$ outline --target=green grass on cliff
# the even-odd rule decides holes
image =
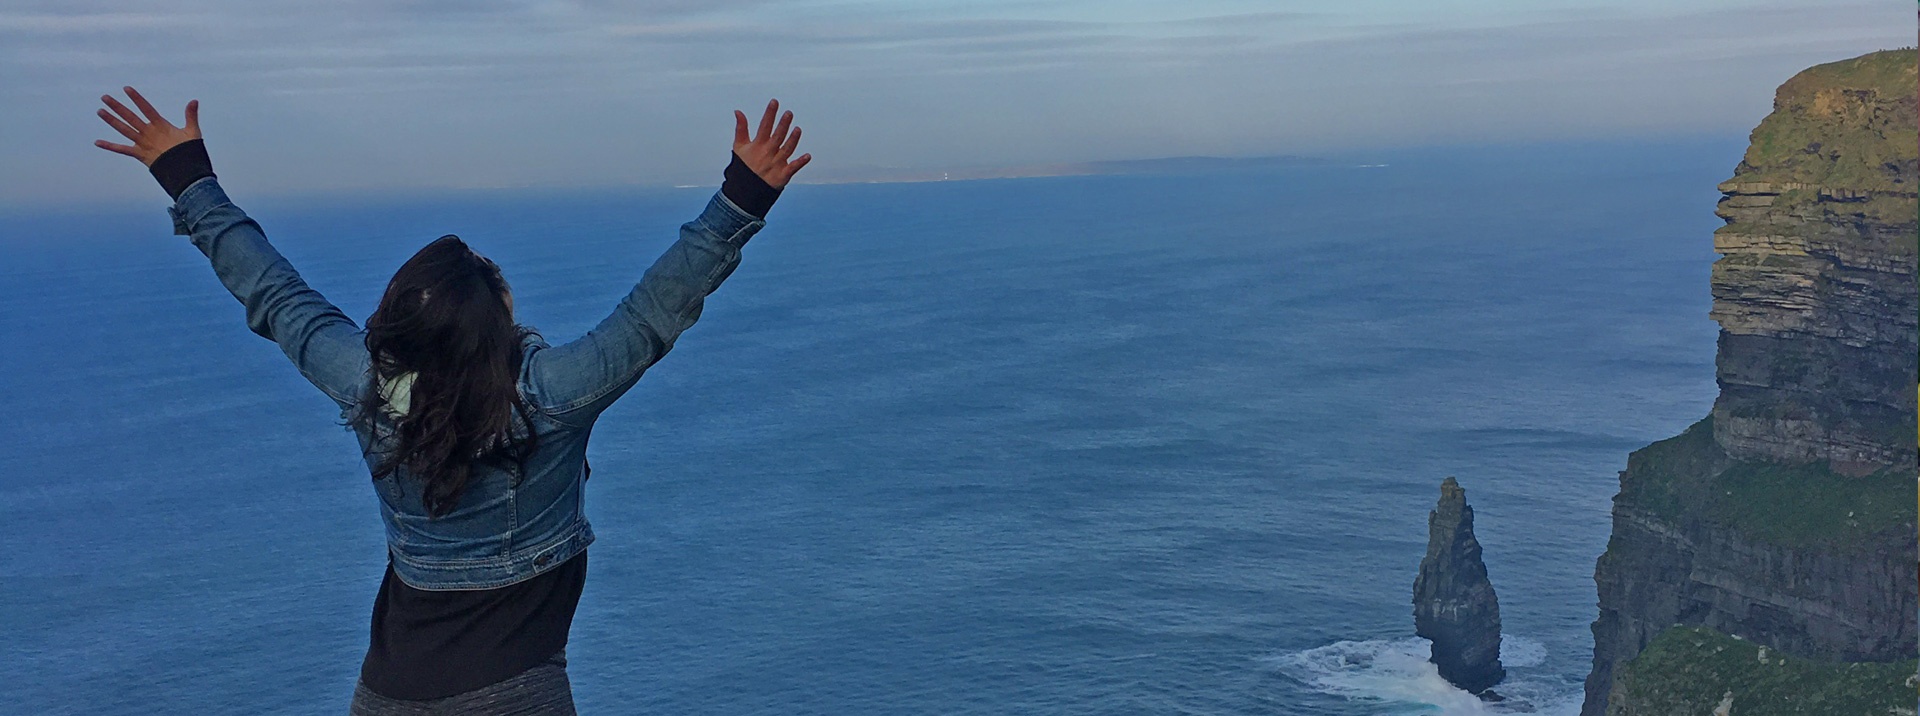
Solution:
[[[1895,529],[1913,530],[1916,522],[1916,483],[1912,471],[1887,470],[1862,477],[1840,475],[1819,464],[1795,465],[1730,460],[1712,440],[1712,418],[1701,420],[1676,437],[1654,443],[1630,455],[1619,498],[1679,524],[1699,518],[1730,528],[1753,541],[1792,547],[1818,546],[1843,551]]]
[[[1736,463],[1715,477],[1712,489],[1719,491],[1708,500],[1712,519],[1766,542],[1791,545],[1826,543],[1851,544],[1866,536],[1901,527],[1913,530],[1916,484],[1911,473],[1887,470],[1862,477],[1841,476],[1819,465],[1790,466],[1760,463]]]
[[[1824,662],[1791,657],[1769,649],[1763,658],[1759,646],[1707,628],[1674,626],[1659,635],[1640,654],[1618,667],[1607,711],[1608,716],[1665,716],[1684,714],[1707,716],[1732,692],[1731,714],[1742,716],[1836,716],[1914,714],[1920,691],[1915,690],[1920,661],[1912,660],[1890,663]]]
[[[1743,182],[1793,182],[1856,190],[1915,191],[1912,178],[1915,162],[1920,160],[1920,146],[1916,146],[1915,96],[1920,87],[1916,79],[1916,50],[1889,50],[1808,68],[1787,81],[1776,92],[1775,109],[1752,131],[1751,144],[1733,179]]]
[[[1710,416],[1691,425],[1679,435],[1653,443],[1629,454],[1626,470],[1622,474],[1619,501],[1647,509],[1664,517],[1680,517],[1691,512],[1703,483],[1722,466],[1725,458],[1712,439],[1712,421]]]
[[[1916,50],[1911,48],[1875,51],[1849,59],[1815,65],[1797,73],[1782,89],[1791,96],[1808,95],[1819,89],[1837,87],[1871,90],[1883,95],[1913,97],[1920,88],[1920,67],[1916,63]]]

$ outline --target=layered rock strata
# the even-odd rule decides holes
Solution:
[[[1754,131],[1748,152],[1725,183],[1716,213],[1728,223],[1716,231],[1712,318],[1721,325],[1716,373],[1722,391],[1713,408],[1716,441],[1733,458],[1801,462],[1828,461],[1841,472],[1865,473],[1886,465],[1915,465],[1916,392],[1911,389],[1920,361],[1915,345],[1920,308],[1915,289],[1915,217],[1917,158],[1914,52],[1884,52],[1808,69],[1778,88],[1773,111]]]

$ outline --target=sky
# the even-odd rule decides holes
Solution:
[[[813,0],[671,0],[625,3],[596,0],[169,0],[0,0],[0,205],[154,197],[158,189],[134,160],[92,147],[93,139],[119,139],[94,113],[101,94],[131,83],[177,120],[186,100],[199,98],[208,147],[224,184],[272,194],[348,193],[471,188],[716,184],[730,148],[734,108],[755,116],[773,96],[794,112],[813,162],[795,181],[827,180],[873,167],[928,168],[1193,155],[1232,156],[1366,152],[1418,146],[1744,135],[1769,110],[1773,88],[1805,66],[1916,42],[1914,9],[1900,2],[1756,2],[1748,0],[1306,0],[1286,3],[1239,0],[919,0],[888,2]]]

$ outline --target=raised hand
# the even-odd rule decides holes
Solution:
[[[198,119],[198,100],[189,101],[185,109],[185,127],[177,127],[169,122],[135,89],[129,86],[123,88],[127,95],[139,109],[142,114],[137,114],[110,95],[105,95],[101,98],[108,108],[97,110],[99,117],[134,144],[130,145],[118,144],[97,139],[94,146],[138,159],[149,167],[161,154],[179,144],[202,137]]]
[[[736,126],[733,150],[761,179],[774,188],[783,188],[795,173],[810,161],[810,154],[804,154],[795,159],[788,161],[797,147],[802,131],[798,126],[791,126],[792,111],[785,112],[774,125],[779,102],[775,99],[769,102],[755,133],[750,137],[748,131],[748,120],[742,111],[735,110]]]

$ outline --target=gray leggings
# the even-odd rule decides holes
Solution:
[[[442,698],[422,701],[405,701],[383,697],[357,682],[349,716],[433,716],[458,714],[477,716],[576,716],[570,686],[565,668],[566,662],[563,650],[548,660],[506,680],[470,691]]]

